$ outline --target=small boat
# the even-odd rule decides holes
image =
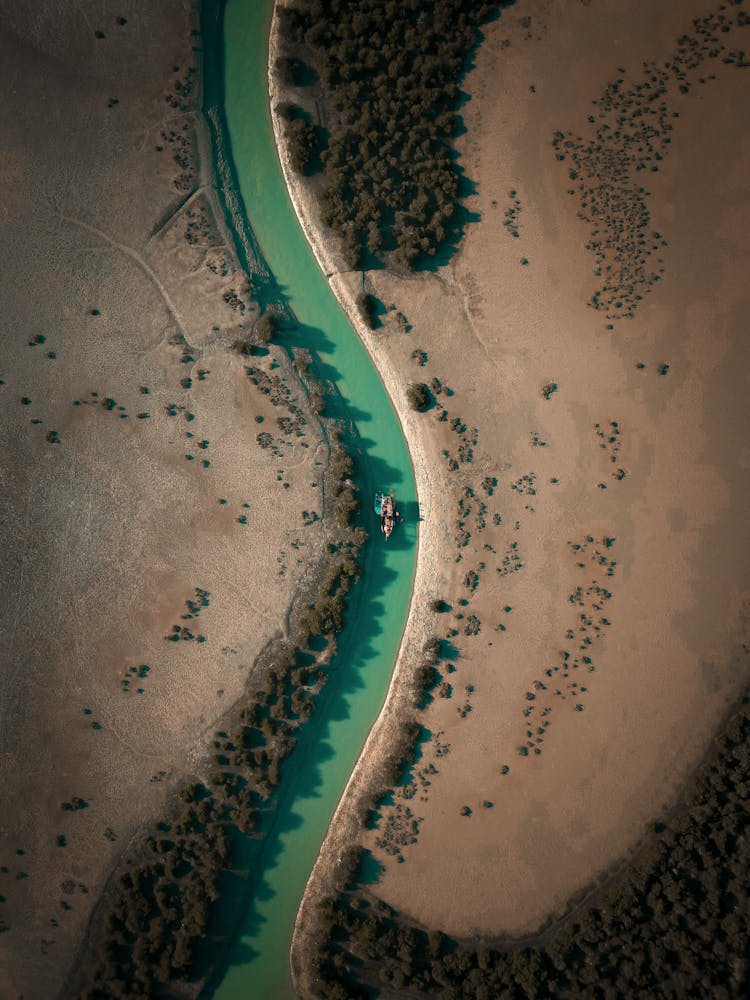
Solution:
[[[374,506],[375,513],[380,517],[381,526],[381,530],[387,540],[389,539],[396,524],[402,523],[403,519],[396,508],[394,491],[386,492],[381,490],[375,493]]]

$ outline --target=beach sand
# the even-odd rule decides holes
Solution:
[[[287,609],[315,566],[323,545],[321,521],[304,527],[302,511],[322,511],[318,481],[328,449],[283,350],[248,360],[230,347],[250,330],[257,313],[217,217],[205,136],[194,110],[200,87],[190,33],[199,29],[195,14],[176,1],[147,11],[124,4],[80,4],[68,12],[0,4],[0,71],[4,86],[0,256],[4,289],[0,379],[0,564],[2,649],[0,679],[0,773],[4,791],[0,836],[0,993],[5,997],[55,996],[81,943],[94,906],[110,873],[144,826],[153,822],[186,775],[200,775],[217,724],[243,692],[256,658],[273,637],[285,634]],[[248,363],[275,380],[281,395],[264,394],[247,375]],[[166,641],[175,625],[192,633],[192,640]],[[185,602],[198,600],[199,614],[191,619]],[[281,429],[277,418],[290,418],[297,427]]]
[[[335,884],[340,849],[357,838],[383,867],[372,892],[416,922],[463,938],[531,935],[579,894],[620,864],[672,804],[750,674],[748,561],[748,345],[745,337],[748,201],[743,169],[750,147],[739,126],[748,114],[744,73],[721,56],[686,68],[687,80],[669,79],[655,156],[636,172],[639,153],[617,133],[616,114],[645,108],[654,67],[674,58],[678,38],[712,7],[687,1],[656,10],[643,2],[563,5],[530,1],[490,24],[467,79],[459,162],[475,188],[465,205],[475,217],[447,267],[411,276],[369,271],[365,286],[387,307],[381,328],[369,333],[357,320],[354,300],[362,275],[339,270],[334,242],[318,223],[309,190],[288,175],[297,208],[334,288],[370,351],[397,408],[412,450],[423,519],[412,609],[390,692],[330,827],[298,918],[292,959],[298,988],[309,993],[303,964],[316,901]],[[416,765],[373,831],[361,832],[361,804],[411,702],[409,676],[426,635],[445,638],[440,684],[419,720],[429,732]],[[582,153],[601,124],[611,124],[602,147],[619,173],[609,192]],[[435,380],[435,407],[420,416],[407,410],[407,382]],[[626,200],[594,234],[583,215],[609,194]],[[586,306],[608,275],[620,275],[609,309]],[[742,48],[740,28],[723,38],[727,51]],[[650,215],[643,233],[632,224],[642,204]],[[557,131],[572,134],[569,147],[552,146]],[[428,610],[433,597],[452,607],[440,615]]]

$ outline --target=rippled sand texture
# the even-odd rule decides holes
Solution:
[[[326,450],[281,354],[256,359],[261,387],[248,378],[245,360],[229,347],[256,314],[216,221],[206,180],[206,150],[192,108],[198,84],[190,32],[198,26],[181,3],[172,2],[148,8],[84,2],[73,9],[0,3],[0,73],[3,85],[0,230],[4,325],[0,347],[0,633],[0,774],[4,800],[0,826],[0,994],[52,997],[61,983],[107,875],[139,827],[159,813],[169,789],[199,766],[218,719],[240,694],[256,655],[281,630],[291,597],[320,543],[320,522],[303,527],[302,511],[321,511],[320,490],[313,486]],[[181,639],[166,641],[177,625]]]
[[[432,383],[437,405],[419,420],[415,451],[427,468],[421,562],[411,629],[434,632],[448,641],[439,684],[420,720],[429,732],[411,777],[363,841],[384,868],[372,891],[413,919],[460,936],[529,933],[620,860],[673,801],[729,706],[750,676],[748,375],[747,294],[750,141],[741,124],[748,119],[747,73],[735,51],[746,47],[742,8],[713,9],[699,3],[552,3],[527,0],[490,25],[468,78],[460,161],[474,186],[465,241],[446,270],[404,279],[373,271],[367,282],[389,311],[369,342],[390,369],[396,399],[409,379]],[[442,598],[451,610],[430,613],[429,599]],[[356,289],[355,276],[336,278],[342,288]]]

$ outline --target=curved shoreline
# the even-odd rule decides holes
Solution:
[[[390,548],[370,542],[366,562],[373,575],[358,592],[363,615],[355,613],[343,636],[344,648],[358,660],[352,663],[357,684],[349,670],[341,671],[339,683],[330,689],[334,714],[321,716],[302,768],[291,776],[286,825],[278,830],[278,848],[264,874],[277,890],[255,901],[237,931],[216,995],[231,998],[244,995],[249,981],[261,995],[294,997],[288,963],[289,943],[300,903],[342,789],[346,786],[391,678],[409,608],[416,565],[417,534],[414,467],[392,400],[360,337],[352,336],[351,324],[331,286],[299,223],[284,173],[279,170],[277,142],[268,108],[268,46],[273,10],[272,0],[259,4],[218,0],[226,10],[224,25],[224,115],[236,178],[244,205],[254,209],[248,221],[272,276],[269,285],[260,289],[267,307],[273,307],[272,295],[278,291],[285,312],[296,317],[297,341],[314,349],[342,395],[341,417],[350,425],[356,414],[346,412],[346,404],[354,399],[381,433],[368,446],[359,475],[368,495],[384,480],[399,483],[411,505],[402,543]],[[326,755],[321,725],[333,745],[340,745],[341,752],[322,768]],[[252,940],[252,953],[242,944]],[[319,785],[320,794],[307,794]]]
[[[304,947],[304,936],[311,929],[315,908],[333,882],[342,851],[354,840],[360,827],[359,802],[372,783],[371,758],[383,758],[399,720],[403,701],[410,701],[411,687],[407,672],[408,659],[416,660],[427,633],[426,616],[418,610],[425,606],[429,595],[430,567],[434,565],[433,544],[418,525],[416,561],[407,616],[388,688],[381,708],[364,741],[354,768],[340,797],[301,900],[290,945],[290,966],[293,987],[299,996],[312,995],[301,964],[295,957]],[[338,302],[370,357],[394,409],[407,445],[416,487],[420,521],[426,518],[433,506],[434,489],[422,445],[418,417],[407,405],[406,384],[387,357],[376,349],[375,335],[362,322],[353,294],[341,276],[346,273],[338,268],[335,254],[326,243],[327,235],[316,217],[314,197],[294,173],[283,133],[283,121],[274,109],[276,103],[284,99],[286,89],[277,80],[274,68],[280,45],[280,30],[278,10],[285,0],[276,0],[270,29],[268,67],[268,91],[272,124],[278,158],[295,215],[316,260]]]

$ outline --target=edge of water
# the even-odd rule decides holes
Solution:
[[[200,0],[200,21],[203,55],[203,95],[202,114],[210,143],[208,173],[229,242],[233,245],[241,266],[250,276],[259,278],[266,305],[274,296],[275,278],[266,261],[260,244],[253,230],[239,186],[224,106],[224,14],[227,0]],[[290,201],[303,234],[333,294],[365,350],[379,378],[399,424],[409,458],[417,502],[421,510],[425,492],[425,482],[414,462],[413,434],[407,433],[403,410],[394,397],[391,386],[359,325],[353,301],[349,304],[332,281],[334,268],[328,269],[316,236],[310,232],[297,200],[288,166],[282,154],[283,146],[276,118],[271,112],[275,87],[272,70],[276,49],[277,11],[278,3],[274,0],[268,41],[267,88],[268,111],[274,134],[275,150]],[[423,533],[417,520],[414,564],[404,625],[386,692],[376,715],[368,730],[363,736],[357,760],[333,811],[298,908],[289,950],[290,961],[301,910],[305,904],[322,851],[334,826],[339,822],[343,804],[359,772],[373,733],[382,720],[384,708],[390,703],[393,690],[401,680],[401,667],[412,628],[416,582],[420,572]],[[289,962],[293,988],[298,993],[294,967]],[[293,311],[285,303],[285,310],[293,320]]]
[[[388,687],[377,714],[364,737],[355,765],[338,800],[299,905],[290,944],[290,971],[295,992],[301,997],[304,992],[300,969],[293,959],[304,930],[304,911],[311,905],[316,882],[322,875],[318,868],[325,863],[323,853],[330,838],[335,837],[336,827],[342,824],[350,793],[359,781],[369,749],[379,730],[388,722],[387,709],[393,702],[396,691],[402,685],[405,661],[415,632],[419,632],[416,610],[416,598],[425,573],[422,529],[420,523],[425,502],[432,492],[425,461],[415,462],[415,451],[419,446],[419,440],[408,411],[403,401],[396,398],[393,391],[392,373],[387,372],[385,359],[376,354],[356,311],[356,305],[335,279],[340,272],[326,252],[324,234],[308,215],[302,202],[300,185],[294,176],[286,149],[279,117],[272,112],[279,89],[274,73],[275,60],[278,50],[280,29],[278,11],[284,0],[274,0],[268,46],[267,72],[269,109],[278,160],[294,212],[314,257],[332,292],[364,347],[378,375],[399,423],[409,457],[420,516],[417,523],[414,570],[411,583],[407,613]]]
[[[201,115],[208,133],[209,143],[206,171],[222,214],[228,241],[233,245],[242,270],[248,275],[259,274],[266,278],[271,275],[248,217],[237,178],[224,108],[224,76],[223,29],[226,0],[200,0],[199,21],[200,25],[202,70],[201,74],[202,100]]]

